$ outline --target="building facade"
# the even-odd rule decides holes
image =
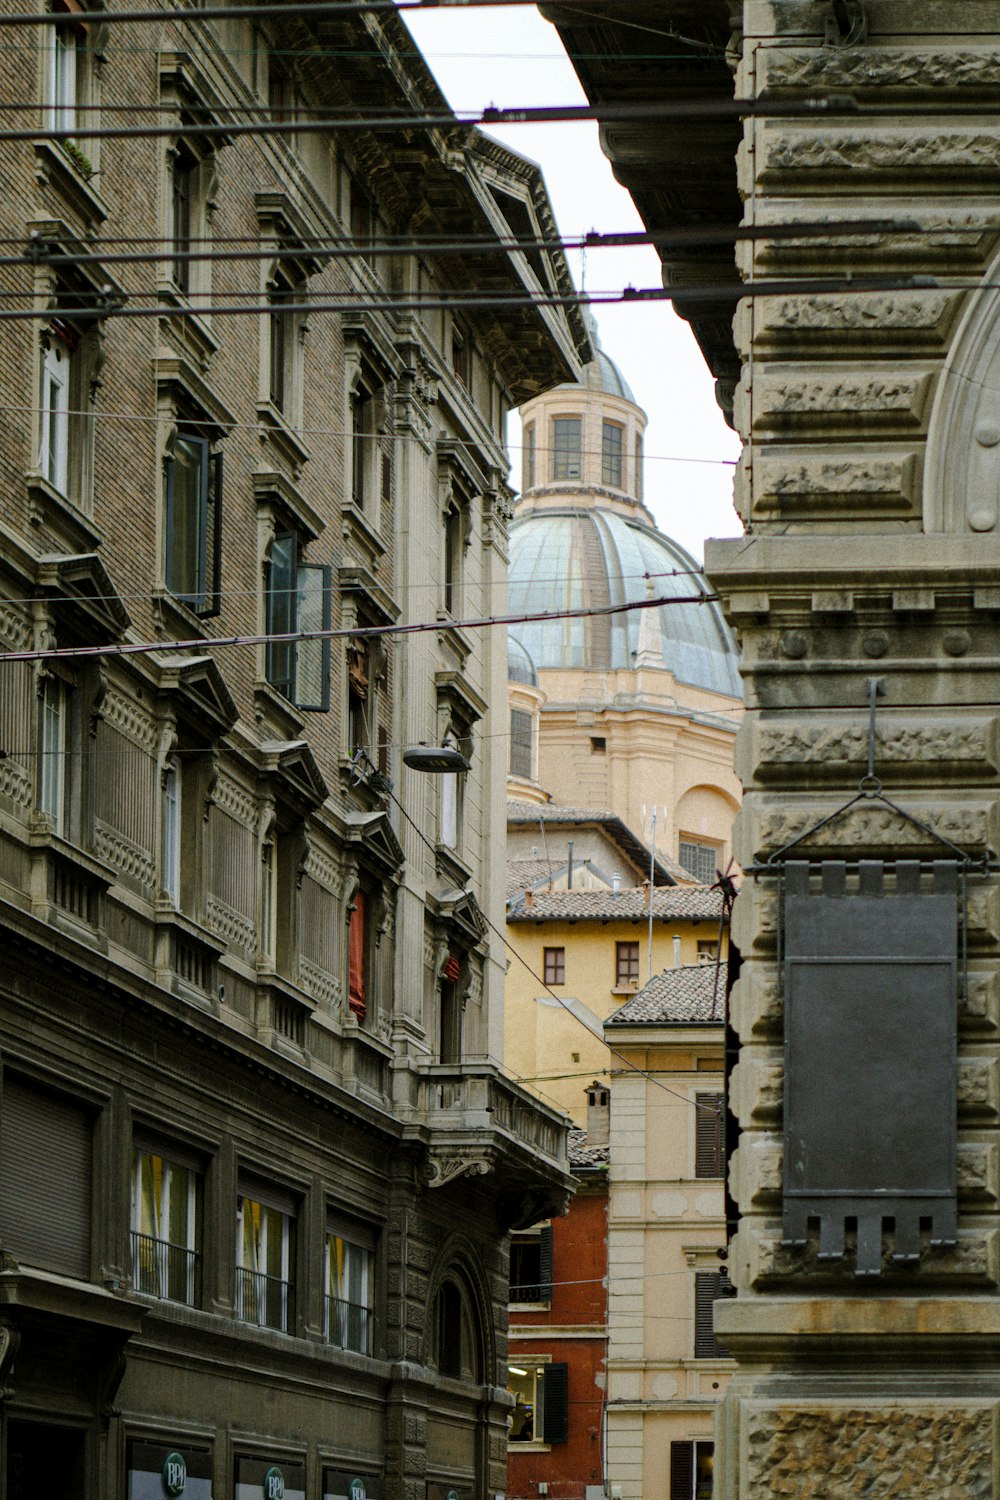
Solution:
[[[718,1313],[717,1328],[738,1361],[721,1422],[717,1491],[726,1500],[794,1494],[905,1497],[1000,1493],[995,1419],[998,1201],[995,1178],[998,979],[995,711],[997,520],[997,243],[991,184],[997,132],[996,10],[954,3],[912,10],[881,0],[795,5],[675,2],[654,15],[686,39],[687,58],[630,70],[635,38],[625,27],[596,32],[566,10],[560,24],[591,99],[619,106],[645,97],[723,107],[713,120],[676,119],[654,132],[610,125],[604,144],[651,230],[692,229],[685,248],[664,250],[666,283],[676,289],[746,444],[735,493],[748,537],[706,549],[708,571],[742,640],[748,712],[738,754],[746,794],[737,834],[738,857],[766,867],[740,894],[733,929],[743,962],[731,999],[738,1059],[729,1090],[736,1139],[729,1180],[741,1216],[730,1263],[740,1294]],[[714,248],[697,244],[697,224],[714,226]],[[630,22],[655,18],[640,5]]]
[[[73,3],[4,52],[4,97],[40,103],[23,117],[37,138],[2,141],[4,238],[26,252],[10,270],[13,316],[3,323],[0,537],[0,915],[5,947],[0,1045],[0,1495],[119,1496],[385,1496],[387,1500],[479,1499],[505,1489],[507,1230],[558,1210],[570,1188],[563,1120],[502,1075],[502,869],[488,860],[503,819],[505,639],[461,622],[490,614],[502,593],[507,549],[505,410],[572,374],[589,351],[583,322],[531,305],[527,293],[570,286],[562,259],[504,251],[510,216],[551,237],[551,213],[536,168],[463,126],[416,125],[382,134],[317,126],[329,111],[446,116],[444,103],[397,17],[217,19],[205,11],[122,25]],[[457,744],[471,769],[431,778],[403,765],[407,745]],[[515,299],[503,312],[460,305],[471,286]],[[431,626],[403,642],[378,630],[405,623]],[[463,257],[426,247],[467,241]]]

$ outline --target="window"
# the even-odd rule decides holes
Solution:
[[[273,406],[286,417],[291,414],[294,374],[293,359],[294,355],[296,318],[287,305],[296,301],[297,290],[286,275],[279,272],[273,279],[268,289],[269,373],[269,398]]]
[[[543,975],[545,983],[551,985],[561,985],[565,983],[565,947],[544,947],[543,952]]]
[[[607,751],[606,737],[602,736],[591,736],[590,741],[591,753],[603,755]]]
[[[268,58],[268,112],[273,120],[294,120],[294,98],[289,77],[272,52]]]
[[[462,1373],[462,1337],[463,1307],[461,1291],[454,1282],[446,1281],[438,1292],[436,1312],[437,1358],[439,1372],[443,1375],[459,1379]]]
[[[552,1272],[553,1233],[551,1225],[545,1225],[538,1231],[512,1235],[510,1250],[510,1276],[509,1299],[512,1303],[548,1303],[552,1293]]]
[[[471,389],[471,346],[469,341],[462,331],[453,325],[452,334],[452,369],[457,380],[467,389]]]
[[[702,884],[713,884],[717,877],[717,850],[715,846],[681,838],[679,842],[679,862],[686,871]]]
[[[444,577],[443,606],[446,613],[455,617],[460,608],[460,589],[463,548],[463,523],[462,512],[458,505],[453,503],[448,508],[445,515],[444,530]]]
[[[713,963],[719,958],[719,945],[718,940],[697,940],[697,956],[698,962]]]
[[[275,535],[266,568],[265,600],[266,660],[266,680],[298,708],[309,711],[326,711],[329,707],[330,635],[304,639],[270,639],[274,636],[292,636],[299,632],[328,632],[330,628],[332,571],[329,565],[308,564],[302,561],[299,537],[291,531]]]
[[[615,988],[620,989],[635,988],[639,981],[639,943],[636,941],[616,942]]]
[[[508,1364],[508,1387],[516,1399],[507,1440],[512,1443],[543,1443],[551,1446],[568,1441],[568,1365],[564,1363],[535,1364],[529,1355],[525,1365]]]
[[[373,496],[371,472],[377,436],[375,417],[375,403],[371,392],[361,387],[351,396],[352,468],[352,501],[361,511],[370,508]]]
[[[37,801],[39,811],[48,815],[56,832],[63,835],[66,830],[66,783],[69,713],[69,690],[67,684],[57,676],[49,674],[44,677],[40,701],[40,748]]]
[[[714,1444],[710,1441],[696,1440],[692,1441],[673,1441],[670,1446],[670,1481],[669,1500],[712,1500]]]
[[[348,938],[349,956],[349,981],[348,988],[349,1008],[360,1020],[364,1020],[367,1010],[369,982],[369,955],[370,933],[368,919],[368,893],[360,887],[355,891],[349,910]]]
[[[364,1354],[372,1354],[374,1349],[374,1238],[352,1228],[341,1233],[334,1228],[328,1230],[326,1245],[326,1338],[332,1345]]]
[[[725,1359],[730,1357],[728,1351],[717,1342],[713,1326],[713,1310],[715,1301],[732,1295],[732,1287],[724,1270],[716,1272],[695,1272],[695,1316],[694,1357],[705,1359]]]
[[[439,842],[446,848],[457,852],[461,845],[464,808],[465,773],[461,771],[443,773],[437,777],[439,792]],[[470,753],[468,741],[450,729],[444,737],[443,744],[447,747],[460,750],[468,759]]]
[[[41,425],[39,467],[43,477],[62,494],[66,494],[69,487],[69,441],[72,358],[78,343],[78,338],[71,325],[55,319],[42,337],[42,357]]]
[[[362,256],[370,265],[374,259],[371,253],[375,232],[376,217],[371,200],[352,179],[350,186],[350,201],[349,205],[351,236],[362,252]]]
[[[172,755],[165,763],[162,775],[162,889],[175,905],[180,904],[181,884],[181,838],[182,834],[181,815],[182,779],[179,759]]]
[[[534,768],[534,729],[533,716],[524,710],[512,709],[510,715],[510,774],[532,780]]]
[[[189,148],[179,143],[173,150],[170,171],[171,224],[171,243],[175,258],[172,267],[172,277],[177,288],[185,294],[191,290],[192,264],[187,257],[193,248],[195,207],[199,162]]]
[[[523,433],[523,486],[526,491],[533,488],[536,482],[536,430],[533,423],[525,427]]]
[[[641,500],[643,496],[643,437],[641,433],[636,433],[634,441],[634,469],[633,492],[636,498]]]
[[[222,453],[211,453],[209,438],[181,426],[175,439],[172,452],[165,457],[165,537],[166,555],[165,578],[167,589],[202,618],[217,615],[220,608]]]
[[[40,1088],[5,1071],[0,1106],[0,1212],[4,1249],[19,1262],[85,1280],[91,1277],[92,1117],[76,1100]]]
[[[581,477],[582,422],[580,418],[555,418],[552,425],[553,439],[553,479],[577,479]]]
[[[697,1178],[719,1178],[723,1175],[724,1161],[723,1095],[718,1093],[698,1093],[695,1100],[696,1145],[695,1150],[695,1174]]]
[[[348,719],[348,750],[351,755],[362,749],[372,752],[376,742],[377,712],[375,689],[371,668],[371,653],[368,643],[362,638],[349,644],[347,655]]]
[[[244,1321],[288,1332],[292,1327],[291,1239],[292,1219],[290,1210],[272,1198],[270,1202],[248,1193],[237,1199],[236,1272],[236,1316]]]
[[[155,1151],[134,1147],[132,1157],[132,1192],[131,1233],[133,1286],[137,1291],[194,1306],[196,1300],[197,1240],[197,1173],[191,1164],[185,1165]]]
[[[621,489],[623,480],[623,444],[624,428],[619,424],[605,420],[602,425],[602,484]]]
[[[47,128],[56,131],[73,131],[79,124],[79,107],[87,95],[87,14],[77,0],[53,0],[51,8],[56,14],[73,15],[76,19],[51,26],[48,59],[48,109]],[[81,169],[87,158],[75,149],[71,138],[64,144],[70,148],[68,153]],[[91,175],[92,168],[85,175]]]

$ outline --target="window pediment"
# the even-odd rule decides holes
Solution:
[[[227,122],[227,114],[207,78],[188,51],[164,51],[159,58],[160,96],[163,105],[179,105],[184,122],[223,127]],[[226,133],[211,139],[208,149],[213,150],[230,143],[233,137]]]
[[[435,673],[435,684],[439,708],[447,708],[452,718],[467,728],[485,716],[488,704],[460,672],[446,670]]]
[[[338,569],[337,575],[338,583],[342,595],[352,597],[355,602],[357,622],[378,626],[394,624],[400,614],[400,608],[368,569],[360,566],[345,566]]]
[[[175,658],[168,657],[157,661],[159,669],[159,687],[162,692],[174,692],[180,694],[187,706],[195,711],[199,719],[208,721],[219,735],[231,728],[238,718],[237,706],[214,659],[208,656]]]
[[[132,621],[118,594],[107,568],[96,554],[74,555],[44,555],[37,560],[36,583],[38,591],[60,601],[56,607],[59,613],[68,613],[77,617],[84,627],[82,632],[89,640],[120,640]]]
[[[486,493],[490,488],[489,476],[470,458],[469,445],[454,439],[443,438],[438,440],[436,447],[439,478],[443,486],[462,503],[467,503],[471,496]]]
[[[345,820],[345,838],[347,843],[363,846],[363,864],[374,866],[391,875],[395,875],[403,864],[404,852],[384,812],[368,812],[354,811],[347,814]]]
[[[304,498],[298,488],[283,474],[277,471],[261,471],[253,475],[252,482],[255,499],[259,507],[269,506],[275,516],[276,523],[287,522],[304,543],[315,541],[325,528],[326,522]]]
[[[305,740],[291,741],[265,741],[258,747],[264,772],[276,781],[278,795],[304,813],[321,805],[330,794],[312,750]]]
[[[383,330],[379,319],[369,312],[360,310],[343,314],[342,327],[346,356],[356,364],[359,379],[375,388],[391,383],[399,377],[404,367],[403,359],[392,341]]]
[[[293,254],[281,256],[282,267],[296,280],[303,280],[319,271],[330,259],[313,249],[320,236],[288,194],[281,191],[261,191],[254,196],[259,228],[263,238],[275,243],[276,247]]]
[[[158,393],[170,395],[182,406],[206,419],[216,431],[203,433],[207,437],[218,438],[235,426],[236,418],[219,399],[214,390],[185,356],[161,349],[156,358],[155,373]]]

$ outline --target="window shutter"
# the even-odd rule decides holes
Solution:
[[[310,711],[326,711],[329,707],[329,689],[331,640],[327,637],[301,640],[295,644],[295,664],[293,701],[296,707]],[[329,565],[301,564],[297,570],[297,603],[295,628],[302,631],[330,630],[331,608],[332,570]]]
[[[715,1301],[730,1294],[728,1278],[721,1272],[698,1272],[695,1276],[695,1358],[729,1358],[729,1352],[717,1343],[713,1326],[713,1306]]]
[[[541,1409],[540,1434],[543,1442],[552,1445],[568,1442],[568,1365],[564,1363],[553,1363],[545,1367],[539,1382],[539,1405]],[[536,1437],[539,1432],[539,1425],[536,1421]]]
[[[287,634],[295,630],[296,588],[296,565],[297,545],[295,536],[289,532],[275,535],[267,565],[266,600],[266,631],[269,636]],[[266,648],[266,675],[269,683],[288,697],[292,693],[295,656],[295,642],[268,640]]]
[[[673,1441],[670,1446],[670,1481],[669,1500],[692,1500],[694,1489],[694,1444],[690,1441]]]
[[[540,1232],[540,1263],[538,1301],[550,1301],[552,1294],[553,1264],[553,1231],[551,1225],[545,1225]]]
[[[90,1241],[92,1176],[92,1126],[90,1114],[76,1102],[5,1074],[0,1112],[0,1239],[16,1260],[85,1280],[91,1275]]]
[[[165,547],[164,572],[166,587],[172,592],[176,592],[176,581],[174,577],[174,543],[175,525],[174,474],[175,462],[173,456],[165,456],[164,461]]]
[[[696,1151],[695,1172],[697,1178],[717,1178],[723,1176],[723,1095],[714,1093],[705,1093],[696,1095]]]

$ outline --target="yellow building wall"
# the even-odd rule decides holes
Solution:
[[[639,942],[639,988],[649,976],[647,923],[590,920],[573,923],[556,921],[507,923],[507,935],[512,949],[505,987],[505,1063],[508,1071],[547,1102],[565,1111],[581,1127],[586,1125],[586,1084],[608,1076],[610,1055],[601,1030],[603,1023],[635,990],[615,990],[616,942]],[[652,973],[698,961],[698,942],[718,942],[719,922],[655,919],[653,926]],[[542,981],[546,946],[565,949],[565,984],[552,986],[562,1005],[549,994]],[[728,950],[723,936],[723,957]]]

